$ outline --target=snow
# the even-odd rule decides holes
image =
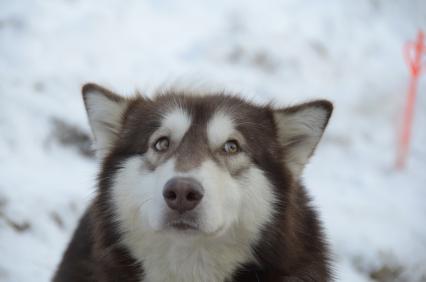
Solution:
[[[335,268],[338,281],[426,281],[426,147],[426,80],[424,76],[420,82],[415,115],[411,152],[405,171],[396,171],[393,166],[396,148],[396,140],[409,74],[400,53],[404,42],[415,37],[418,28],[426,29],[426,2],[422,0],[402,1],[393,0],[325,1],[272,0],[268,1],[227,0],[205,1],[186,0],[178,1],[155,0],[145,1],[20,0],[0,1],[0,281],[46,281],[50,279],[80,215],[93,195],[97,163],[92,159],[79,153],[77,148],[58,141],[54,120],[60,120],[79,129],[84,133],[90,133],[79,91],[84,82],[95,81],[127,95],[138,89],[149,94],[158,85],[187,83],[202,87],[221,87],[259,101],[274,101],[278,105],[286,105],[320,97],[332,100],[336,107],[331,123],[316,154],[306,169],[304,178],[323,220],[335,257]]]

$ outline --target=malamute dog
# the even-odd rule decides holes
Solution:
[[[305,165],[317,146],[332,112],[332,104],[324,99],[285,108],[276,108],[271,105],[257,105],[240,98],[222,93],[206,93],[199,95],[185,91],[164,91],[151,98],[140,95],[127,99],[93,83],[83,86],[83,96],[94,137],[97,155],[101,161],[96,197],[81,220],[54,278],[58,282],[100,281],[141,282],[230,282],[331,281],[329,254],[317,215],[300,180]]]

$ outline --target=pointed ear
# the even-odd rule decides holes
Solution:
[[[333,104],[326,100],[318,100],[307,103],[274,111],[274,117],[277,127],[279,141],[285,150],[286,154],[285,162],[293,174],[297,177],[301,176],[302,171],[308,160],[313,153],[326,127],[333,110]]]
[[[98,85],[91,83],[83,85],[82,93],[90,125],[94,136],[96,155],[100,158],[104,157],[105,155],[115,142],[117,138],[121,125],[122,118],[128,104],[126,99]]]

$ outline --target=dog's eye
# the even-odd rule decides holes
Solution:
[[[239,152],[240,150],[240,148],[238,142],[235,140],[230,140],[226,142],[223,147],[223,151],[228,154],[235,154]]]
[[[166,137],[161,137],[155,142],[154,147],[155,151],[159,152],[163,152],[167,150],[169,147],[170,143],[168,138]]]

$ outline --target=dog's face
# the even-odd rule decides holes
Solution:
[[[166,93],[150,99],[141,96],[126,99],[90,83],[83,90],[90,123],[94,134],[97,153],[109,175],[103,177],[111,178],[110,194],[114,211],[124,232],[134,231],[138,234],[182,234],[186,236],[203,236],[218,237],[237,230],[255,238],[264,225],[273,219],[274,212],[285,200],[285,192],[292,181],[296,181],[318,142],[331,114],[331,104],[323,100],[283,109],[274,109],[269,106],[257,106],[239,98],[223,95],[190,96],[183,93]]]

